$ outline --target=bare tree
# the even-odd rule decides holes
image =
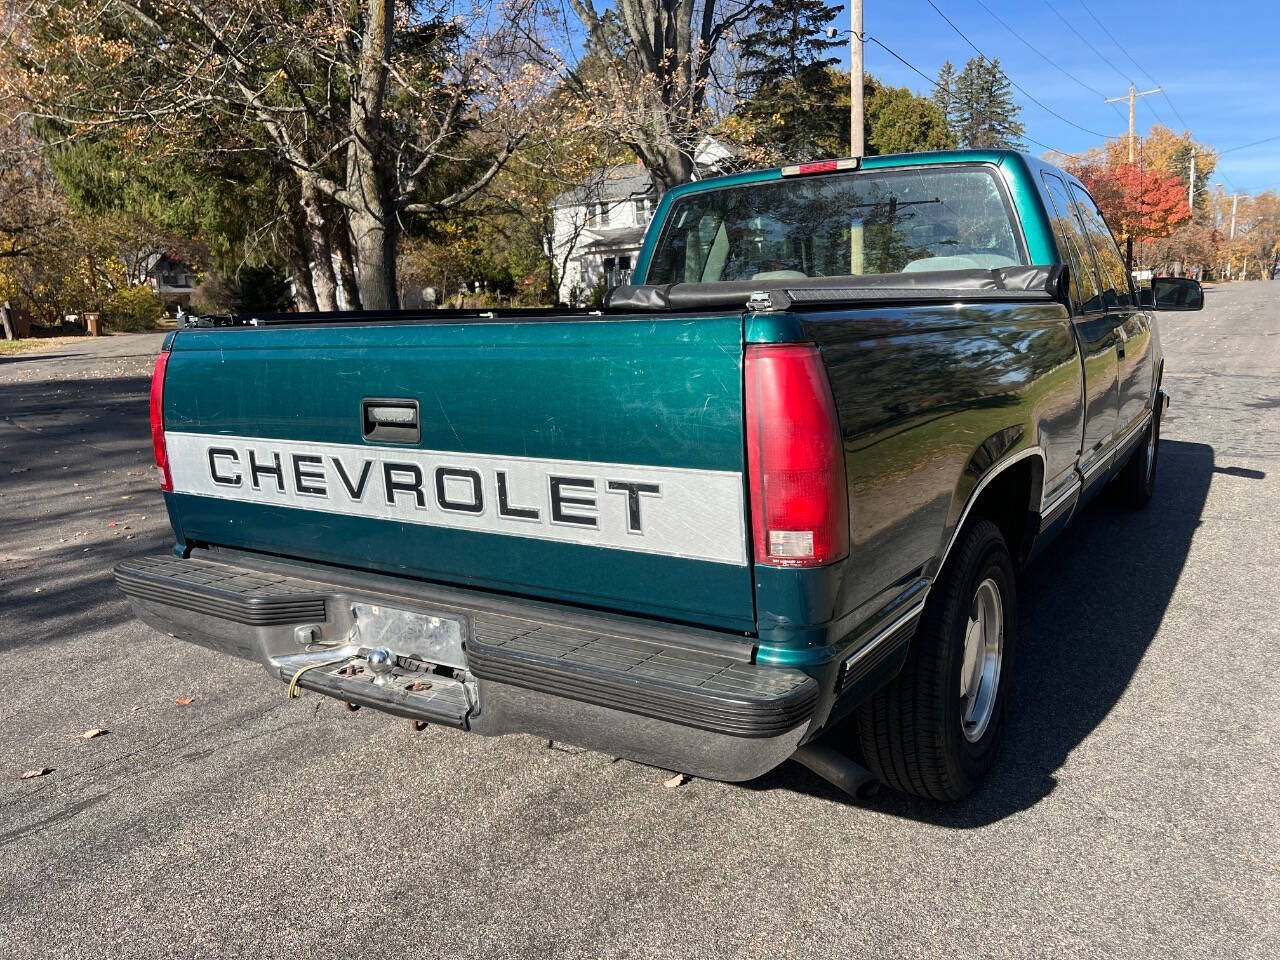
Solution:
[[[708,93],[715,66],[729,62],[716,56],[732,29],[750,16],[758,0],[719,3],[715,0],[616,0],[610,16],[599,13],[592,0],[570,0],[571,6],[588,33],[597,56],[603,60],[605,68],[574,77],[579,93],[593,104],[598,123],[612,132],[640,158],[661,190],[692,180],[695,175],[694,152],[709,126]]]
[[[320,0],[101,0],[96,4],[67,4],[59,0],[30,0],[26,31],[11,38],[10,47],[25,70],[19,90],[28,115],[46,120],[69,139],[121,127],[142,138],[166,137],[178,144],[194,119],[225,132],[225,141],[188,145],[196,151],[253,150],[267,153],[295,178],[309,252],[314,299],[322,309],[336,303],[335,256],[358,283],[359,300],[370,310],[396,305],[395,249],[403,216],[441,216],[485,189],[527,135],[524,106],[544,94],[550,70],[538,67],[537,0],[507,0],[494,9],[480,0],[459,15],[459,5],[441,0]],[[336,247],[333,241],[337,229],[350,232]]]

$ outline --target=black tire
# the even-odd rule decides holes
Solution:
[[[1127,463],[1113,481],[1113,488],[1116,500],[1124,507],[1134,510],[1143,508],[1152,498],[1158,465],[1162,403],[1158,397],[1151,421],[1140,442],[1131,453]]]
[[[859,708],[857,715],[858,736],[866,766],[886,784],[899,791],[941,801],[959,800],[974,791],[994,763],[1002,735],[1017,636],[1016,580],[1013,562],[1000,530],[985,518],[971,522],[962,532],[945,567],[933,587],[901,673]],[[989,579],[996,584],[1003,615],[1003,649],[990,718],[980,736],[971,741],[962,728],[965,705],[961,693],[961,670],[964,665],[965,635],[981,586]]]

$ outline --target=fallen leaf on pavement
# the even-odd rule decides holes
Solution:
[[[29,770],[23,773],[20,778],[24,780],[31,779],[43,776],[53,772],[52,768],[42,767],[37,769]]]
[[[189,705],[193,703],[194,699],[193,697],[179,697],[174,700],[176,704],[184,706]]]
[[[669,789],[674,789],[684,784],[690,779],[688,775],[683,773],[678,773],[663,782],[663,786]]]
[[[107,729],[99,728],[91,728],[83,733],[81,736],[82,739],[88,740],[96,738],[108,733]]]

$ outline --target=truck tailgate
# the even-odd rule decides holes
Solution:
[[[747,552],[742,389],[742,319],[735,314],[718,317],[571,318],[535,321],[350,323],[182,331],[174,339],[164,382],[164,428],[174,488],[168,500],[175,528],[187,543],[227,546],[743,631],[754,629],[752,582]]]

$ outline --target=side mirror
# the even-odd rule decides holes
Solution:
[[[1203,289],[1198,281],[1186,278],[1157,277],[1152,279],[1151,296],[1151,305],[1155,310],[1166,311],[1195,311],[1202,310],[1204,303]]]

